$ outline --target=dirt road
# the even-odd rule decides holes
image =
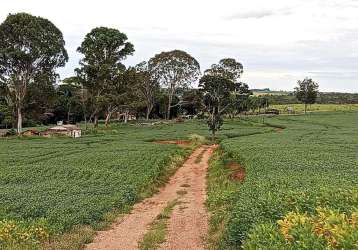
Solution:
[[[206,176],[208,165],[208,160],[217,146],[215,145],[209,146],[203,145],[195,150],[182,166],[177,171],[170,179],[167,185],[151,198],[146,199],[140,203],[136,204],[130,214],[126,215],[113,224],[111,230],[98,232],[93,243],[87,245],[86,249],[92,250],[110,249],[127,250],[138,249],[138,244],[148,230],[151,223],[159,215],[169,202],[178,199],[179,203],[174,209],[168,223],[168,233],[166,237],[166,242],[162,244],[161,249],[205,249],[205,239],[208,227],[208,217],[204,203],[206,199]]]

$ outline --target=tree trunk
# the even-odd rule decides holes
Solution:
[[[17,108],[17,131],[18,135],[20,135],[22,131],[22,114],[20,105],[18,105]]]
[[[113,112],[108,112],[105,120],[105,126],[108,127],[108,125],[110,122],[111,117],[112,113]]]
[[[153,106],[152,105],[148,105],[147,107],[146,114],[146,120],[149,120],[149,117],[151,112],[153,108]]]
[[[166,119],[169,120],[170,120],[171,103],[172,99],[170,96],[169,98],[167,111],[167,115]]]
[[[85,130],[89,129],[87,127],[87,118],[85,113],[84,115],[85,129]]]
[[[307,108],[307,104],[305,102],[304,107],[304,114],[306,114]]]
[[[149,107],[147,107],[146,115],[146,119],[148,122],[149,118],[149,113],[150,115]]]
[[[127,123],[128,121],[128,117],[129,113],[128,109],[126,112],[125,110],[124,119],[125,117],[124,123]]]
[[[98,126],[98,116],[96,113],[94,116],[94,127],[97,128]]]
[[[212,139],[211,137],[212,141],[213,143],[215,139],[215,132],[216,131],[212,130]]]
[[[67,123],[70,124],[70,108],[68,108],[67,117]]]

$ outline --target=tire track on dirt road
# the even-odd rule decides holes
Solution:
[[[125,250],[138,249],[138,244],[148,231],[150,225],[166,206],[171,201],[178,199],[180,205],[176,206],[170,219],[169,218],[167,241],[161,245],[161,249],[204,249],[208,226],[208,215],[205,207],[206,193],[206,178],[209,158],[218,145],[203,145],[196,149],[170,179],[166,186],[160,189],[158,193],[153,196],[142,201],[134,206],[130,214],[125,215],[113,224],[110,230],[98,232],[93,242],[87,245],[85,249],[92,250]],[[198,157],[202,159],[197,160]]]

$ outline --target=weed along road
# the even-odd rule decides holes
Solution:
[[[90,250],[107,249],[139,249],[141,245],[150,244],[155,244],[162,249],[204,249],[208,226],[208,215],[205,207],[206,195],[206,177],[209,158],[218,145],[202,145],[194,151],[186,161],[169,180],[168,184],[152,197],[146,199],[135,205],[131,213],[117,220],[108,231],[99,231],[92,244],[87,245],[86,249]],[[148,237],[156,227],[152,227],[168,205],[172,204],[170,213],[167,216],[167,228],[164,229],[166,241],[152,242],[147,243]]]

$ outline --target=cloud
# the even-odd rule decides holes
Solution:
[[[241,19],[255,18],[256,19],[265,18],[263,17],[271,16],[275,14],[275,12],[271,10],[256,10],[254,11],[242,12],[236,13],[226,18],[226,19],[230,20]]]
[[[70,60],[65,67],[59,70],[62,79],[73,74],[73,69],[77,66],[81,55],[75,51],[81,43],[85,34],[95,27],[104,26],[116,28],[127,34],[128,38],[135,46],[135,53],[124,61],[126,65],[133,65],[143,60],[147,60],[155,54],[165,50],[182,49],[193,55],[200,63],[203,70],[225,57],[234,57],[244,64],[244,72],[243,79],[253,88],[265,87],[290,90],[296,85],[296,81],[307,76],[312,77],[319,82],[322,90],[348,91],[357,92],[358,73],[354,74],[358,67],[358,30],[357,13],[358,0],[306,0],[273,0],[269,1],[255,0],[225,0],[225,5],[218,1],[204,0],[158,0],[154,1],[134,0],[107,0],[106,4],[93,0],[66,1],[53,9],[53,3],[45,0],[4,0],[0,10],[0,23],[4,20],[8,13],[26,12],[49,19],[63,32]],[[85,2],[87,11],[78,12]]]
[[[228,20],[243,19],[259,19],[272,16],[279,15],[288,15],[292,13],[292,10],[289,8],[282,8],[280,9],[259,9],[244,11],[237,12],[226,17],[224,19]]]

